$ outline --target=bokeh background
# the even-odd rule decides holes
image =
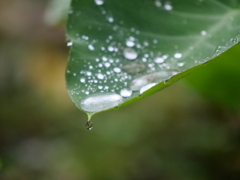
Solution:
[[[0,180],[93,180],[97,179],[112,180],[153,180],[157,179],[170,180],[240,180],[240,124],[239,102],[240,91],[239,72],[240,50],[239,46],[222,56],[218,64],[213,66],[209,65],[204,69],[143,100],[115,111],[104,112],[93,117],[94,127],[92,131],[87,131],[84,125],[87,119],[86,115],[75,107],[68,96],[65,85],[65,69],[67,62],[69,49],[66,45],[64,16],[50,14],[56,6],[45,0],[0,0]],[[226,59],[231,65],[227,68]]]

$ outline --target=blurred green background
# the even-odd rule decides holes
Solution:
[[[187,78],[188,83],[183,80],[143,100],[115,111],[111,111],[99,114],[93,117],[94,127],[93,131],[86,130],[84,125],[88,117],[72,103],[66,91],[65,82],[65,69],[68,57],[69,48],[65,46],[65,25],[49,26],[54,23],[44,20],[49,1],[45,0],[1,0],[0,5],[0,180],[90,180],[94,179],[117,180],[127,179],[148,180],[160,179],[167,180],[236,180],[240,179],[240,123],[239,98],[240,94],[239,45],[220,57],[218,61],[210,62],[207,66]]]

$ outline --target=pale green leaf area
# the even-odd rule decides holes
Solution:
[[[202,66],[207,62],[229,49],[240,41],[240,0],[173,0],[169,1],[147,0],[90,0],[86,1],[78,0],[72,0],[67,27],[67,36],[70,42],[67,44],[72,45],[66,72],[67,88],[71,98],[77,107],[91,115],[106,110],[121,107],[139,100],[152,94],[170,85],[196,69]]]

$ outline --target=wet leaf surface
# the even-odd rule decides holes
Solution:
[[[124,0],[120,1],[114,0],[91,0],[87,1],[77,0],[72,0],[67,27],[67,36],[72,47],[66,72],[67,87],[69,94],[76,106],[91,115],[103,111],[113,108],[117,108],[131,103],[148,96],[170,85],[183,77],[189,73],[230,48],[240,41],[239,31],[240,29],[240,1],[214,0],[184,0],[180,1],[176,0],[169,1],[147,0]]]

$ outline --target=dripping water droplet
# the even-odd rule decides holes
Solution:
[[[88,130],[92,130],[93,129],[93,125],[92,121],[88,120],[86,124],[85,125]]]

